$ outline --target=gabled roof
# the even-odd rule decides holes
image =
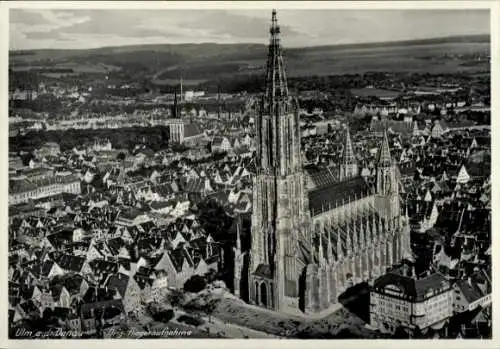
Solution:
[[[117,273],[112,275],[108,278],[106,285],[109,289],[116,289],[119,294],[123,297],[124,297],[126,292],[129,280],[129,276],[125,275],[121,273]]]
[[[90,260],[89,264],[94,273],[116,273],[118,270],[118,264],[115,262],[108,261],[101,259],[95,259],[91,261]]]
[[[144,289],[147,285],[151,286],[153,281],[152,279],[147,276],[139,274],[135,274],[134,277],[134,279],[138,285],[141,290],[145,290]]]
[[[321,213],[335,208],[343,204],[347,204],[349,199],[354,201],[355,196],[358,200],[364,197],[371,194],[371,189],[369,185],[363,177],[355,177],[355,178],[340,182],[335,183],[331,185],[318,188],[316,188],[308,193],[310,209],[313,216],[317,215]]]
[[[196,136],[202,134],[202,133],[197,125],[193,123],[189,123],[184,125],[184,137],[186,138]]]
[[[378,153],[376,162],[378,166],[387,167],[392,165],[392,161],[387,133],[388,132],[384,132],[384,137]]]
[[[82,304],[81,309],[81,315],[83,319],[96,318],[109,318],[109,316],[105,316],[106,311],[113,308],[118,309],[120,313],[124,311],[123,303],[121,299],[112,299],[106,300],[101,301]],[[91,310],[95,311],[93,314]],[[117,315],[117,314],[112,317]]]
[[[306,172],[316,188],[332,185],[338,182],[338,173],[333,168],[329,167],[324,169],[320,169],[315,166],[307,166],[305,169]]]
[[[259,264],[254,273],[254,275],[266,278],[272,278],[272,274],[271,267],[267,264]]]
[[[32,273],[33,273],[35,277],[48,277],[49,274],[55,262],[48,260],[47,261],[35,265],[30,269]]]
[[[74,295],[80,292],[82,285],[85,281],[85,280],[81,275],[77,274],[75,275],[68,276],[64,278],[63,279],[63,284],[66,289],[69,293],[70,295]]]
[[[420,279],[404,275],[403,268],[399,268],[380,277],[375,282],[374,287],[377,289],[382,289],[389,285],[394,285],[402,290],[409,297],[414,300],[423,300],[429,292],[436,291],[449,288],[449,283],[443,275],[439,273],[435,273]]]
[[[488,289],[482,289],[478,284],[474,282],[470,282],[467,280],[459,280],[461,281],[457,282],[457,286],[461,291],[464,297],[468,303],[472,303],[482,298],[488,294],[491,293],[491,288],[489,293],[488,291],[487,293]]]
[[[121,237],[117,237],[119,238],[114,238],[107,241],[107,245],[110,251],[113,255],[117,255],[122,247],[126,246],[126,245],[124,241]]]
[[[67,254],[59,257],[56,261],[57,265],[59,265],[63,270],[67,270],[75,272],[80,272],[84,264],[86,259],[84,257],[80,257],[72,255],[67,255]]]
[[[31,299],[19,304],[20,307],[26,314],[39,313],[39,310],[35,303],[33,299]]]
[[[184,248],[180,247],[181,248],[174,249],[167,252],[177,272],[181,272],[183,267],[184,261],[187,261],[188,265],[192,267],[193,265],[191,258],[188,253]]]

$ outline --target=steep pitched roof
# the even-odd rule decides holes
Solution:
[[[272,273],[271,268],[268,264],[259,264],[254,273],[255,275],[267,278],[271,278],[272,277]]]
[[[105,318],[109,318],[109,316],[105,316],[107,309],[114,308],[120,310],[120,313],[124,311],[123,303],[121,299],[111,299],[83,304],[81,308],[81,315],[83,319],[96,318],[104,317]]]
[[[342,155],[342,160],[345,165],[352,164],[356,163],[356,160],[353,149],[351,139],[349,128],[347,126],[346,133],[346,137]]]
[[[488,289],[482,289],[479,285],[474,282],[470,282],[467,280],[460,280],[457,284],[458,287],[461,291],[468,303],[472,303],[485,296],[488,294]]]
[[[355,177],[355,178],[340,182],[335,183],[331,185],[318,188],[316,188],[308,193],[311,213],[314,216],[326,211],[333,209],[339,206],[343,203],[347,203],[349,199],[354,200],[354,198],[359,199],[371,194],[371,189],[366,180],[362,177]]]
[[[64,270],[67,270],[75,272],[80,272],[85,262],[85,258],[71,255],[64,254],[66,255],[61,255],[56,261],[59,266]]]
[[[94,273],[114,273],[118,271],[118,265],[116,262],[112,262],[101,259],[95,259],[88,263],[89,264]]]
[[[177,272],[181,272],[182,270],[183,264],[185,260],[187,261],[190,266],[192,266],[192,261],[186,250],[183,248],[178,248],[168,252],[171,260]]]
[[[338,174],[330,166],[324,169],[320,169],[315,166],[306,166],[305,170],[313,184],[317,188],[335,184],[338,180]]]
[[[138,285],[141,290],[145,290],[144,289],[147,285],[151,286],[153,280],[147,276],[139,274],[135,274],[134,277],[134,279]]]
[[[106,285],[109,289],[116,289],[119,294],[120,294],[123,298],[126,292],[129,280],[129,276],[125,275],[121,273],[117,273],[112,275],[108,278]]]
[[[447,288],[449,287],[449,283],[443,275],[439,273],[435,273],[420,279],[404,275],[403,268],[399,268],[380,277],[375,282],[374,287],[377,289],[381,289],[389,285],[394,285],[401,289],[406,295],[415,300],[424,300],[429,292]]]
[[[197,125],[192,123],[190,123],[184,125],[184,137],[186,138],[196,136],[201,134],[202,133]]]

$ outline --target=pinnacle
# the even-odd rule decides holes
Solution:
[[[288,96],[288,92],[285,72],[282,54],[282,48],[280,42],[280,28],[277,22],[276,11],[273,9],[272,16],[272,21],[270,29],[270,41],[269,45],[267,66],[266,81],[266,95],[270,102],[275,101],[276,97],[284,97]]]
[[[378,154],[377,163],[378,166],[388,166],[392,165],[392,160],[390,152],[389,144],[387,134],[387,132],[384,132],[384,137]]]
[[[355,159],[351,140],[350,132],[348,127],[347,126],[346,135],[346,141],[344,146],[343,155],[343,160],[344,164],[351,164],[355,163]]]

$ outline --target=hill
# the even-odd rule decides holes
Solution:
[[[208,43],[204,44],[149,45],[111,47],[83,50],[51,50],[11,51],[9,59],[12,71],[35,70],[44,73],[70,74],[87,73],[107,74],[113,71],[120,71],[140,72],[140,76],[148,78],[157,84],[177,83],[181,74],[185,81],[201,81],[249,75],[259,75],[263,72],[267,51],[266,45],[258,44],[220,44]],[[369,71],[447,73],[464,71],[471,72],[489,72],[490,35],[478,35],[408,41],[291,48],[285,48],[285,57],[289,76],[330,75],[352,73],[363,73]]]

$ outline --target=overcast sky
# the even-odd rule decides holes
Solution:
[[[73,49],[155,43],[195,43],[206,42],[229,43],[267,43],[270,20],[270,10],[67,10],[31,10],[11,9],[9,13],[10,23],[10,48],[15,50],[24,49],[55,48]],[[489,10],[335,10],[278,10],[278,21],[282,28],[284,45],[289,47],[403,40],[473,34],[489,34],[490,30]]]

